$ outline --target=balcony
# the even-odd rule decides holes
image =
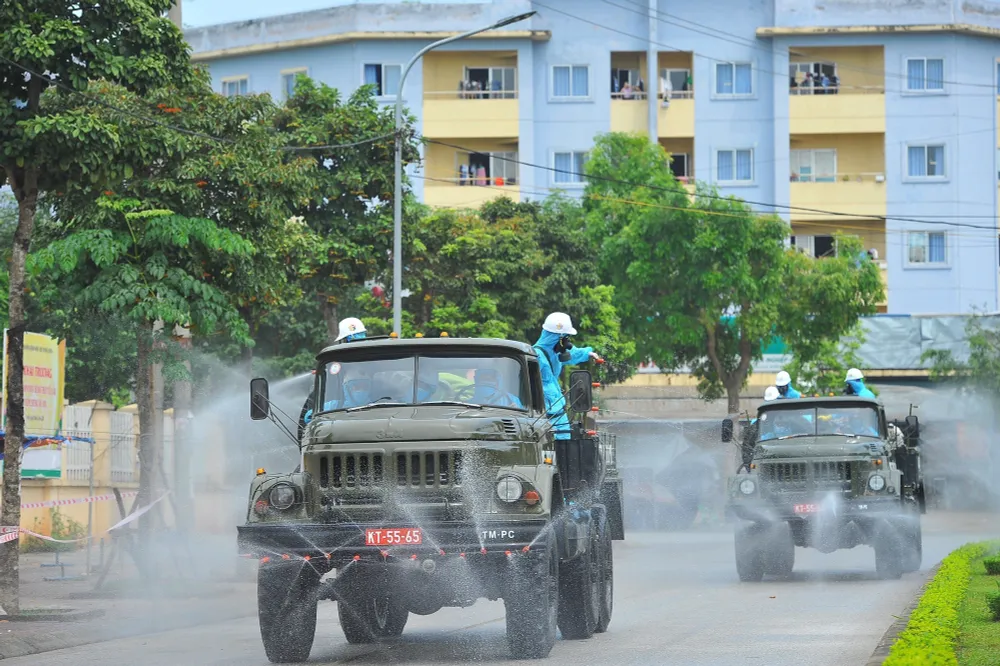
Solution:
[[[793,208],[792,215],[793,222],[799,217],[806,219],[815,219],[817,214],[796,211],[795,208],[808,208],[831,212],[829,217],[851,216],[862,218],[886,216],[886,189],[882,174],[869,174],[837,174],[832,182],[810,182],[792,181],[790,187],[790,204]]]
[[[502,186],[491,185],[485,186],[471,185],[461,186],[457,182],[450,184],[437,182],[433,183],[427,182],[424,192],[424,203],[430,207],[462,209],[467,208],[478,208],[489,201],[505,196],[510,198],[516,202],[520,202],[520,193],[518,185]]]
[[[516,51],[457,51],[428,53],[423,60],[423,134],[430,138],[516,138],[519,133],[519,111]]]
[[[884,48],[879,46],[837,47],[790,47],[790,134],[885,133],[885,67]]]
[[[673,93],[678,96],[671,99],[668,108],[662,107],[662,101],[658,101],[658,138],[693,138],[695,124],[694,101],[692,97],[678,97],[687,93]],[[648,133],[648,101],[644,95],[642,99],[623,99],[613,96],[611,103],[611,131]]]
[[[882,91],[867,91],[861,94],[849,93],[842,88],[838,94],[793,94],[790,98],[790,134],[841,134],[884,133],[886,125],[885,118],[885,98]]]

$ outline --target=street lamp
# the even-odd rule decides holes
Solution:
[[[525,20],[538,13],[532,11],[503,19],[493,24],[434,42],[420,50],[407,64],[402,72],[398,88],[395,106],[394,207],[393,281],[393,330],[397,335],[401,335],[402,301],[402,153],[403,138],[401,133],[403,93],[406,78],[413,65],[426,53],[436,48],[483,32],[500,28]]]

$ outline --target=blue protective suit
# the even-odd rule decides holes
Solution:
[[[358,387],[351,388],[353,383],[349,381],[345,384],[344,389],[345,399],[344,397],[342,408],[349,408],[362,406],[368,404],[371,400],[369,391]],[[335,409],[341,408],[340,400],[330,400],[324,403],[323,411],[329,411]],[[313,414],[313,410],[308,410],[304,417],[304,421],[307,425],[311,420]]]
[[[482,405],[493,405],[507,407],[523,408],[521,401],[514,395],[499,388],[499,385],[495,388],[485,383],[481,384],[477,382],[472,396],[469,402]]]
[[[851,391],[850,394],[860,397],[867,398],[876,398],[875,394],[865,386],[863,380],[851,380],[846,382]]]
[[[778,387],[779,395],[779,399],[796,399],[801,398],[801,393],[794,388],[790,383],[784,387]],[[786,392],[782,393],[782,388],[784,388]]]
[[[540,337],[533,347],[539,352],[541,377],[545,396],[547,415],[553,425],[552,429],[556,439],[570,439],[570,424],[565,411],[566,401],[559,383],[559,379],[564,365],[576,365],[586,362],[590,357],[592,347],[575,347],[569,351],[571,359],[565,364],[559,360],[554,348],[561,336],[558,334],[543,330]]]

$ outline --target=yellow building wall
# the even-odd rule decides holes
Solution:
[[[880,46],[859,46],[855,47],[834,47],[830,48],[790,47],[790,63],[814,62],[836,63],[840,86],[851,88],[885,88],[885,70],[884,49]],[[839,94],[850,93],[850,89],[839,92]]]
[[[465,51],[461,52],[432,52],[423,57],[423,78],[425,95],[430,93],[434,97],[445,97],[434,93],[458,93],[459,83],[465,79],[465,68],[498,67],[517,67],[516,51]]]
[[[692,61],[693,57],[690,52],[671,51],[659,54],[658,61],[659,69],[684,69],[693,70]]]
[[[93,534],[97,543],[101,537],[108,538],[107,530],[121,519],[116,503],[114,499],[90,504],[82,503],[55,507],[64,521],[71,520],[78,524],[86,531],[88,520],[88,506],[93,506]],[[22,503],[33,503],[47,501],[76,499],[89,497],[89,486],[59,486],[53,482],[23,480],[22,485]],[[52,508],[38,508],[36,509],[23,509],[21,515],[21,527],[46,535],[51,535],[51,522]],[[111,486],[95,486],[93,495],[104,495],[113,493]],[[127,512],[135,501],[135,497],[124,497],[123,501]],[[134,485],[119,488],[124,493],[135,489]]]
[[[884,134],[832,134],[830,135],[806,135],[792,136],[789,147],[793,150],[824,149],[835,149],[837,153],[837,175],[849,175],[885,173],[885,145]]]

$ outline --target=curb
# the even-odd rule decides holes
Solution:
[[[102,609],[98,609],[86,611],[80,611],[69,609],[51,609],[46,612],[30,613],[23,613],[12,615],[0,615],[0,621],[13,622],[76,622],[103,617],[106,612]]]
[[[927,587],[939,571],[941,564],[939,563],[929,571],[914,598],[908,605],[901,616],[896,619],[883,635],[865,666],[881,666],[886,660],[898,636],[906,629],[911,615],[919,603]]]

